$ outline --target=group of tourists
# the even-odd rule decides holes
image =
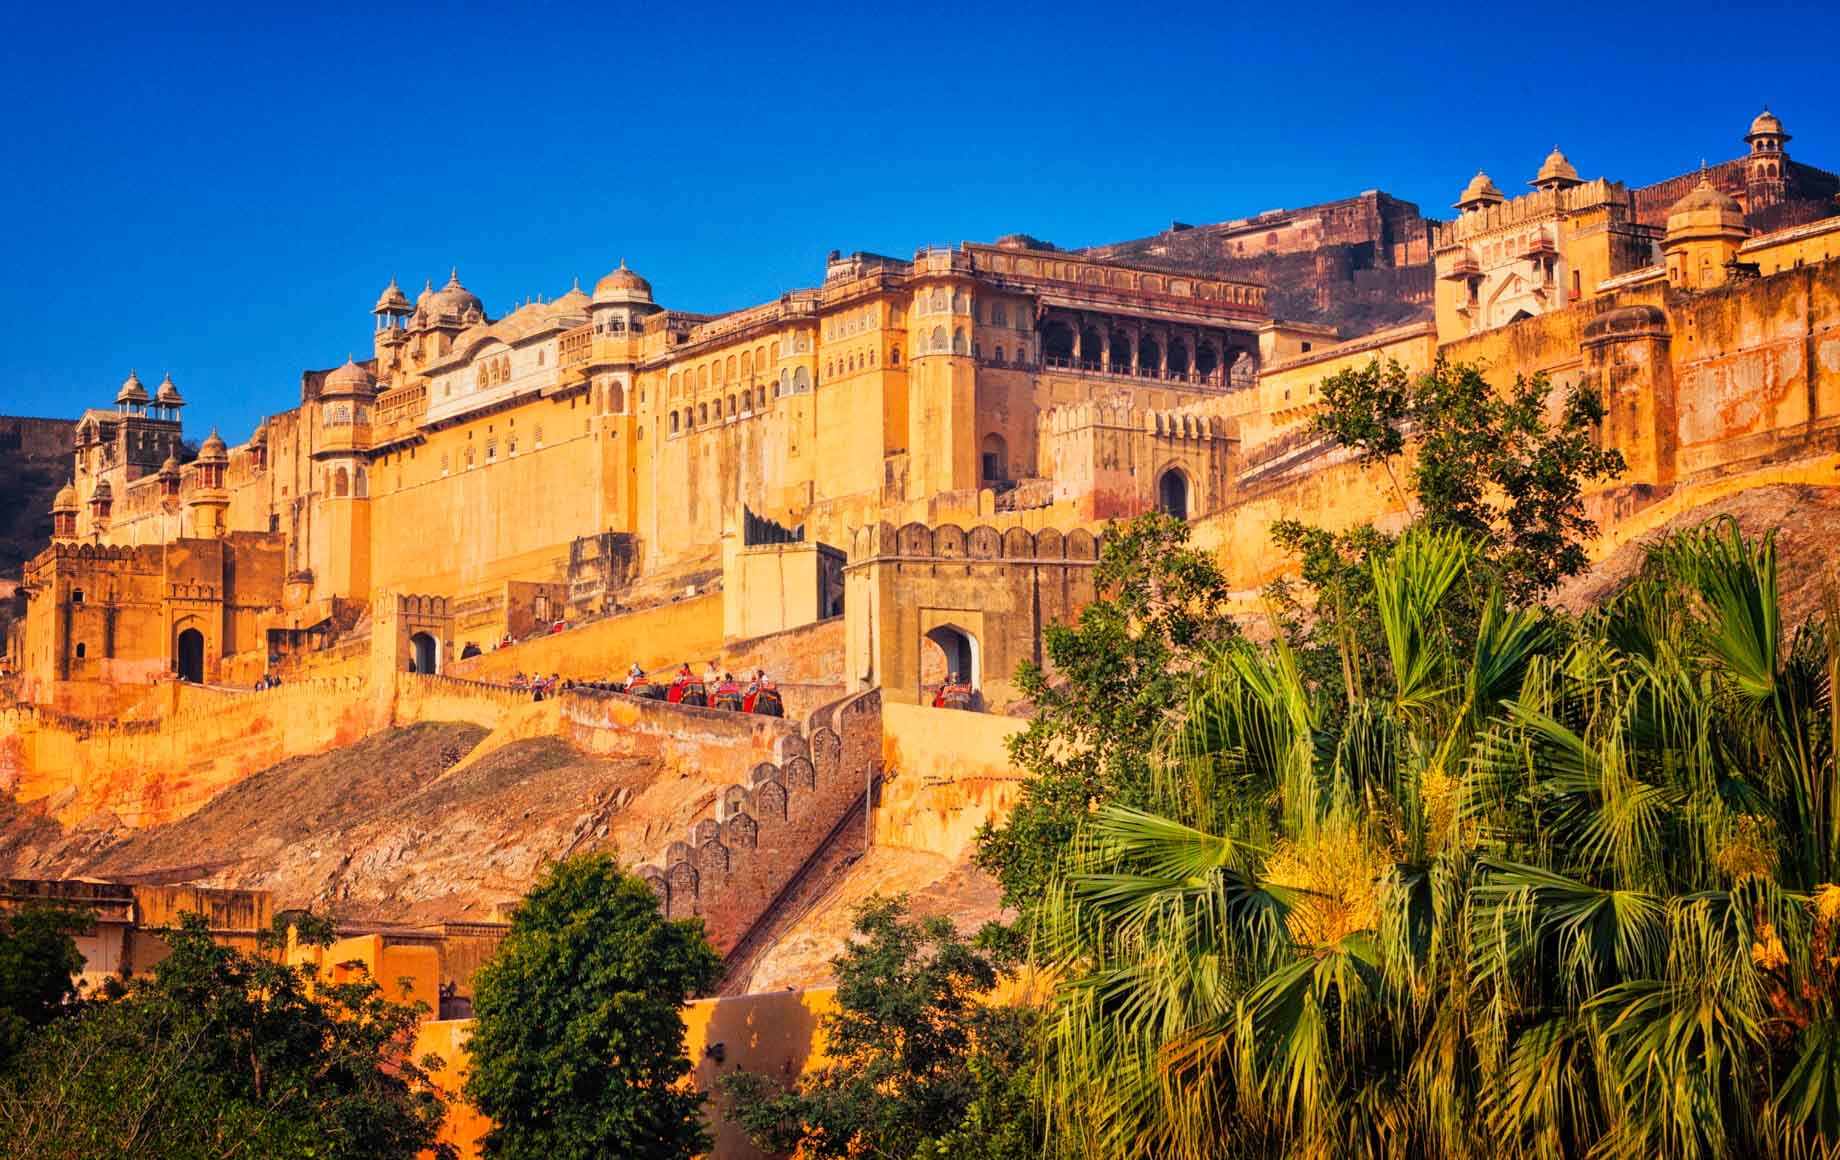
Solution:
[[[778,717],[784,716],[783,699],[777,685],[768,678],[764,670],[757,668],[745,681],[738,681],[731,672],[721,669],[712,658],[699,678],[685,661],[668,683],[652,680],[636,662],[630,666],[623,692],[631,696],[693,706]]]
[[[278,687],[283,683],[278,673],[266,672],[257,679],[254,686],[255,690],[260,691]]]
[[[555,672],[546,677],[539,674],[526,674],[520,670],[514,673],[510,682],[510,687],[516,690],[533,692],[533,700],[542,700],[555,695],[558,691],[571,687],[572,682],[566,682]]]
[[[961,675],[955,672],[949,678],[937,691],[932,703],[934,708],[945,708],[965,710],[975,709],[975,691],[969,683],[963,680]]]

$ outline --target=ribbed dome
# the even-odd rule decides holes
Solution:
[[[1458,201],[1454,203],[1454,208],[1467,209],[1486,204],[1499,204],[1507,199],[1484,172],[1479,170],[1464,189]]]
[[[592,300],[594,304],[652,302],[652,288],[649,282],[626,267],[623,259],[618,268],[601,279],[596,285]]]
[[[178,474],[180,465],[175,457],[169,455],[163,463],[158,473],[161,476],[174,476]]]
[[[572,289],[555,300],[551,305],[566,311],[571,310],[583,310],[592,303],[588,294],[581,289],[577,280]]]
[[[347,362],[328,373],[323,383],[322,394],[326,396],[347,394],[368,393],[375,387],[374,378],[348,354]]]
[[[1553,149],[1543,162],[1535,178],[1529,184],[1537,188],[1545,187],[1549,185],[1567,185],[1578,184],[1580,180],[1578,173],[1556,144]]]
[[[431,303],[434,296],[431,279],[425,280],[424,290],[420,292],[416,300],[416,307],[421,308],[426,307]]]
[[[198,459],[202,461],[222,461],[227,459],[227,447],[214,426],[200,448]]]
[[[106,478],[98,481],[91,494],[91,502],[112,500],[112,487]]]
[[[178,389],[171,379],[170,373],[167,373],[157,388],[154,397],[154,401],[163,405],[176,407],[185,405],[183,399]]]
[[[1766,107],[1751,123],[1746,139],[1762,136],[1788,137],[1780,120]]]
[[[1731,196],[1713,186],[1708,177],[1702,175],[1700,182],[1669,209],[1670,221],[1675,215],[1698,211],[1713,211],[1734,214],[1742,219],[1743,209]]]
[[[394,277],[379,298],[372,313],[382,313],[394,311],[408,311],[411,307],[406,296],[399,286]]]
[[[434,293],[428,304],[431,313],[437,316],[464,319],[471,313],[476,313],[483,318],[485,314],[482,301],[459,282],[456,267],[450,274],[450,281],[440,290]]]
[[[147,402],[149,397],[144,387],[133,370],[121,386],[115,400],[119,404]]]
[[[55,495],[51,510],[55,514],[76,512],[78,508],[78,498],[73,483],[67,482]]]

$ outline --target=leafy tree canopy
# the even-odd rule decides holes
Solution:
[[[514,1160],[584,1160],[608,1156],[647,1160],[674,1160],[697,1155],[708,1143],[700,1115],[701,1097],[689,1084],[681,1009],[688,999],[717,980],[721,965],[698,920],[666,920],[648,883],[624,872],[609,854],[570,857],[548,867],[513,913],[510,931],[496,954],[474,974],[474,1028],[468,1044],[472,1065],[465,1091],[472,1104],[495,1122],[483,1143],[486,1155]]]
[[[1187,523],[1155,512],[1107,528],[1094,575],[1096,598],[1071,625],[1048,625],[1042,637],[1047,666],[1024,662],[1014,678],[1036,710],[1027,727],[1010,741],[1011,760],[1032,775],[1007,821],[981,831],[978,862],[999,880],[1007,904],[1028,913],[1036,903],[1091,805],[1101,801],[1142,802],[1152,776],[1148,756],[1165,715],[1183,700],[1184,685],[1201,658],[1238,633],[1226,609],[1227,583],[1212,554],[1190,547]]]
[[[0,1087],[0,1140],[6,1155],[54,1160],[111,1160],[155,1156],[177,1160],[290,1156],[336,1158],[452,1156],[435,1138],[446,1109],[428,1074],[439,1060],[411,1058],[416,1026],[427,1005],[395,1003],[369,978],[334,984],[315,977],[312,968],[280,962],[285,930],[266,931],[254,953],[215,944],[201,915],[187,913],[179,929],[166,934],[171,953],[148,975],[130,979],[114,996],[92,1001],[43,1027]],[[310,919],[300,926],[306,940],[330,946],[331,927]]]
[[[29,1035],[64,1011],[77,994],[73,979],[84,963],[73,936],[90,928],[94,915],[51,906],[28,906],[0,915],[0,1067],[4,1067],[24,1045]]]
[[[995,984],[998,972],[989,958],[959,936],[947,918],[910,919],[906,898],[870,899],[855,913],[855,939],[833,963],[837,981],[836,1008],[824,1017],[822,1031],[830,1063],[787,1090],[772,1078],[735,1071],[720,1082],[738,1120],[762,1147],[812,1157],[973,1157],[1006,1160],[1041,1157],[1040,1117],[1032,1097],[1030,1055],[1034,1018],[1022,1009],[983,1006],[978,998]]]

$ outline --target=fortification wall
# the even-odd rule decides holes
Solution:
[[[654,758],[673,768],[691,768],[705,771],[725,770],[738,779],[757,764],[783,761],[805,747],[798,724],[792,720],[635,698],[596,690],[572,690],[560,696],[562,736],[580,751],[605,756]]]
[[[881,692],[872,689],[820,712],[812,718],[808,746],[803,738],[789,737],[778,761],[760,761],[746,777],[720,791],[713,815],[699,819],[685,836],[667,847],[661,864],[641,866],[637,872],[652,884],[671,918],[701,916],[713,945],[725,954],[735,948],[794,882],[803,866],[826,842],[881,772]]]
[[[352,677],[302,682],[259,693],[214,695],[205,689],[181,692],[182,704],[173,715],[146,722],[98,723],[41,710],[17,708],[0,711],[0,789],[23,803],[38,803],[68,825],[99,811],[111,811],[130,827],[159,824],[185,816],[243,777],[285,759],[356,742],[372,724],[363,681]]]
[[[577,679],[622,679],[629,665],[636,662],[649,671],[691,659],[703,661],[720,653],[723,621],[722,593],[711,593],[595,621],[493,651],[491,639],[476,641],[486,651],[477,657],[453,660],[442,667],[447,675],[482,681],[506,681],[517,672],[544,674],[557,673]],[[466,641],[456,640],[456,657]]]
[[[1025,719],[904,704],[890,703],[883,706],[883,781],[871,819],[874,845],[931,852],[956,861],[970,853],[979,826],[1006,817],[1027,777],[1010,763],[1007,740],[1027,726]]]

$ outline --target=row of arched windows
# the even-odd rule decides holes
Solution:
[[[742,379],[751,379],[756,373],[765,374],[770,366],[779,360],[778,342],[759,345],[752,350],[712,360],[699,366],[672,373],[668,380],[671,397],[677,397],[685,390],[696,391]]]
[[[919,296],[919,308],[924,313],[970,313],[973,308],[973,301],[969,296],[959,291],[948,292],[945,288],[941,287]]]
[[[368,476],[365,468],[361,466],[355,470],[355,492],[353,476],[346,467],[341,466],[328,473],[326,489],[331,496],[337,498],[345,498],[351,496],[362,498],[368,497]]]
[[[692,430],[711,421],[720,422],[726,417],[732,418],[738,415],[764,412],[769,396],[769,387],[762,385],[746,391],[726,396],[726,411],[724,405],[724,399],[719,397],[710,402],[669,412],[669,433],[674,435]],[[779,397],[780,389],[777,383],[771,387],[772,398]]]
[[[508,381],[510,374],[510,361],[508,353],[494,358],[489,358],[477,364],[475,370],[475,389],[486,389]]]

